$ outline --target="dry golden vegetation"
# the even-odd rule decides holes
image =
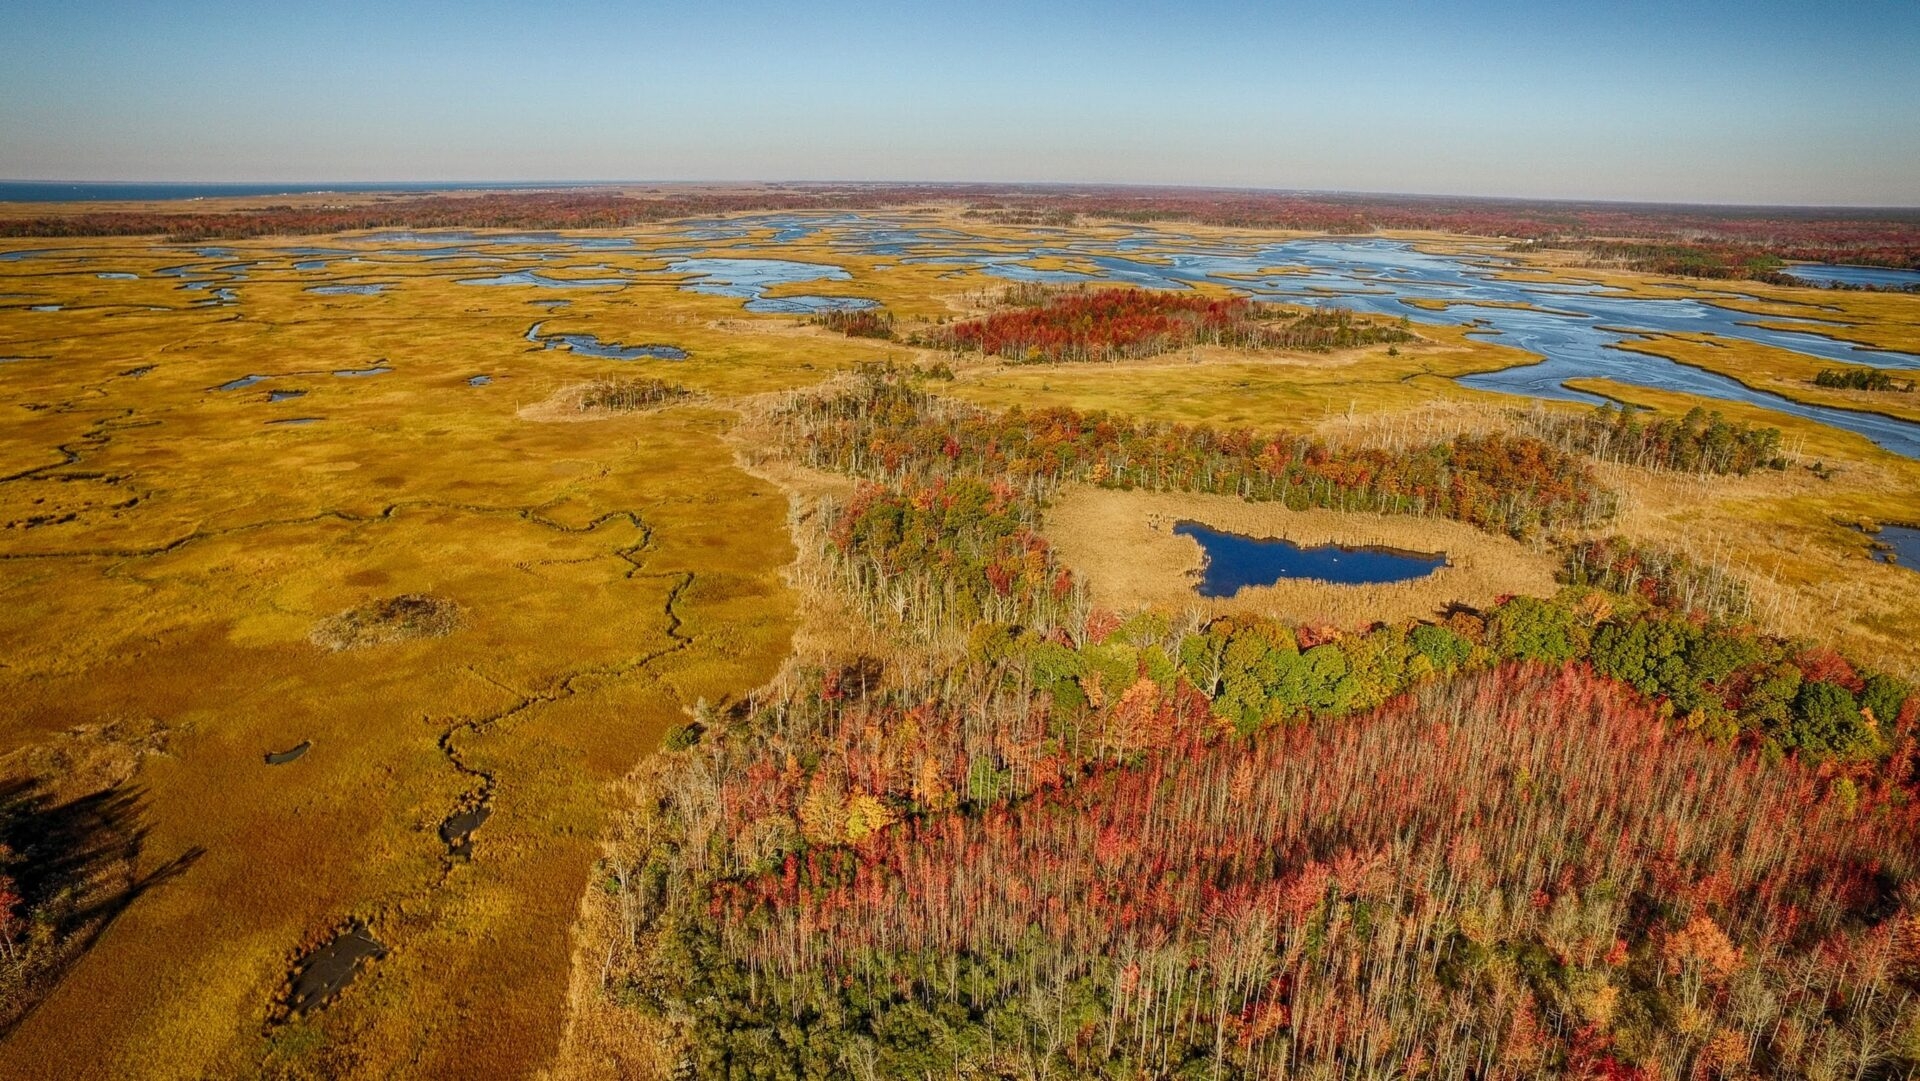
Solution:
[[[174,281],[119,282],[9,263],[6,290],[53,294],[66,311],[0,314],[1,354],[34,357],[0,369],[4,544],[6,749],[26,753],[74,729],[154,717],[168,730],[165,753],[140,756],[138,770],[69,796],[124,805],[113,828],[133,839],[125,909],[0,1048],[0,1075],[116,1077],[523,1073],[549,1056],[561,1029],[572,916],[610,806],[600,787],[621,776],[701,697],[720,703],[769,677],[785,654],[792,609],[777,574],[791,553],[780,495],[733,467],[725,411],[690,409],[616,416],[594,425],[528,425],[514,406],[588,377],[671,363],[674,382],[754,389],[810,379],[779,350],[708,325],[737,313],[738,302],[660,287],[649,299],[577,297],[566,326],[684,343],[690,360],[617,363],[538,349],[521,338],[546,290],[462,287],[424,267],[382,267],[383,296],[303,296],[314,275],[253,273],[238,307],[184,308]],[[326,1009],[269,1026],[278,993],[300,954],[350,919],[363,920],[391,952]],[[449,816],[482,800],[491,809],[468,860],[454,860],[440,830]],[[104,246],[105,265],[149,274],[181,254],[129,243]],[[463,614],[444,637],[403,632],[449,629],[387,600],[419,593]],[[323,624],[365,647],[335,652],[308,639]],[[266,766],[262,756],[309,740],[313,749],[288,765]],[[252,373],[271,378],[230,392],[211,389]],[[388,373],[344,378],[331,372],[377,366]]]
[[[1460,387],[1451,377],[1530,359],[1452,328],[1415,325],[1421,341],[1319,355],[1201,348],[1105,365],[1008,367],[745,311],[739,298],[692,291],[665,269],[679,234],[665,224],[622,231],[636,245],[536,264],[551,279],[626,278],[614,286],[460,285],[501,271],[527,244],[428,261],[357,236],[232,242],[218,258],[144,239],[9,241],[53,253],[0,264],[0,765],[13,814],[95,854],[68,873],[66,907],[30,963],[7,969],[0,1076],[64,1078],[631,1076],[654,1068],[649,1022],[605,999],[602,969],[623,914],[593,869],[621,830],[632,845],[631,777],[670,730],[700,710],[727,712],[794,667],[870,655],[915,664],[860,616],[818,554],[826,516],[853,497],[851,482],[781,459],[767,411],[863,362],[952,363],[957,378],[928,380],[935,392],[984,407],[1068,405],[1132,418],[1318,432],[1332,441],[1376,444],[1512,427],[1511,400]],[[1852,522],[1920,520],[1920,468],[1852,436],[1759,411],[1719,407],[1785,429],[1793,461],[1787,471],[1701,479],[1605,465],[1598,475],[1623,498],[1615,531],[1727,565],[1753,588],[1762,625],[1822,637],[1896,671],[1920,672],[1913,571],[1872,562]],[[1549,555],[1463,526],[1087,489],[1056,503],[1046,530],[1102,603],[1182,609],[1192,544],[1154,531],[1172,515],[1289,539],[1379,541],[1450,553],[1456,564],[1423,585],[1353,598],[1330,587],[1257,590],[1232,603],[1298,620],[1356,624],[1551,590]],[[996,280],[976,270],[835,249],[830,230],[782,245],[752,227],[712,253],[834,263],[849,277],[776,286],[764,294],[870,297],[899,320],[899,336],[980,312]],[[388,949],[324,1006],[287,1015],[287,987],[308,952],[357,922]],[[1843,305],[1858,341],[1909,342],[1919,299],[1742,285],[1755,302]],[[528,340],[540,332],[675,345],[686,359],[604,360]],[[986,250],[1020,251],[1036,234],[938,209],[902,212],[909,221],[972,230]],[[226,304],[163,268],[252,262]],[[1564,271],[1647,295],[1673,296],[1665,283],[1618,271]],[[1680,413],[1695,400],[1609,385],[1608,394]],[[1755,386],[1796,376],[1753,354]],[[1252,234],[1196,224],[1179,232],[1208,241]],[[303,270],[307,244],[349,253]],[[309,293],[341,284],[384,286],[371,295]],[[1087,236],[1121,237],[1134,227],[1091,222]],[[1559,274],[1544,254],[1511,273]],[[270,766],[264,756],[306,744],[298,759]],[[1422,234],[1426,246],[1483,244]]]

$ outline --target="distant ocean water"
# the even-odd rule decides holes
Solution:
[[[413,193],[450,190],[500,190],[520,188],[592,187],[597,185],[585,182],[424,182],[360,183],[223,183],[0,181],[0,202],[131,201],[164,200],[327,193]]]

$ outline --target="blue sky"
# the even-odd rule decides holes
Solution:
[[[0,39],[0,178],[133,180],[776,179],[1075,181],[1205,184],[1311,189],[1729,202],[1920,205],[1920,2],[1418,3],[775,3],[295,2],[5,2]]]

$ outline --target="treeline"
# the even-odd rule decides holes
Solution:
[[[1813,283],[1786,272],[1790,260],[1888,267],[1898,269],[1920,267],[1920,251],[1913,245],[1873,245],[1835,249],[1776,244],[1762,246],[1732,241],[1628,241],[1577,238],[1521,241],[1512,245],[1509,250],[1525,252],[1547,247],[1584,253],[1592,266],[1616,266],[1644,273],[1727,280],[1753,280],[1775,285],[1875,291],[1909,291],[1913,286],[1876,286],[1857,283]]]
[[[874,209],[956,201],[990,220],[1052,227],[1094,217],[1139,222],[1188,221],[1214,225],[1356,234],[1389,229],[1437,230],[1494,237],[1586,242],[1587,238],[1715,247],[1719,262],[1739,266],[1753,258],[1920,268],[1920,216],[1906,210],[1852,211],[1577,203],[1405,196],[1337,196],[1248,190],[1100,186],[782,184],[751,188],[685,185],[642,191],[493,192],[467,196],[381,197],[365,204],[205,213],[187,208],[119,211],[85,209],[0,220],[0,236],[172,235],[199,238],[230,238],[385,227],[614,228],[675,218],[735,212]]]
[[[1760,468],[1785,469],[1786,461],[1780,453],[1781,435],[1778,429],[1728,421],[1719,414],[1696,407],[1678,419],[1607,402],[1586,414],[1539,409],[1516,415],[1525,431],[1564,449],[1623,464],[1677,472],[1744,475]]]
[[[1567,553],[1565,580],[1575,585],[1596,587],[1614,593],[1638,597],[1657,606],[1710,619],[1745,619],[1752,614],[1752,598],[1745,584],[1722,565],[1704,565],[1682,554],[1616,537],[1591,539],[1573,544]]]
[[[834,394],[798,397],[779,417],[785,443],[804,463],[892,484],[962,475],[1002,478],[1024,496],[1043,497],[1062,481],[1235,495],[1301,509],[1311,507],[1446,517],[1514,536],[1605,520],[1613,505],[1581,459],[1538,439],[1487,433],[1395,451],[1371,447],[1335,447],[1305,436],[1144,422],[1062,408],[992,412],[934,399],[900,372],[870,368],[853,386]]]
[[[1064,209],[1002,209],[975,205],[963,213],[963,217],[986,220],[994,224],[1038,226],[1053,228],[1069,228],[1079,223],[1079,216],[1075,211]]]
[[[831,309],[809,320],[812,325],[822,326],[850,337],[893,340],[895,336],[895,318],[891,312],[877,308],[860,309]]]
[[[671,403],[692,397],[694,393],[683,386],[653,377],[629,377],[594,380],[585,385],[580,394],[580,408],[586,411],[595,409],[618,412],[634,411]]]
[[[1916,388],[1916,382],[1910,378],[1903,384],[1898,382],[1885,370],[1867,367],[1851,367],[1839,369],[1821,369],[1813,381],[1816,386],[1825,388],[1885,392],[1912,393]]]
[[[1779,285],[1805,284],[1781,272],[1787,263],[1780,255],[1730,243],[1579,240],[1531,241],[1514,244],[1511,250],[1527,251],[1545,247],[1580,251],[1595,265],[1617,266],[1644,273],[1727,280],[1753,280]]]
[[[836,515],[829,531],[832,563],[871,622],[929,637],[969,627],[985,618],[1046,629],[1069,624],[1083,605],[1069,573],[1055,561],[1048,543],[1038,531],[1038,506],[1004,481],[987,482],[973,475],[920,482],[908,478],[896,487],[866,484]],[[911,627],[899,627],[911,612]]]
[[[223,211],[196,210],[191,203],[160,202],[138,210],[77,209],[28,217],[0,218],[0,236],[60,237],[162,235],[178,240],[239,239],[260,236],[318,234],[381,228],[613,229],[676,219],[752,211],[839,210],[888,207],[928,200],[929,189],[922,186],[795,186],[755,189],[685,186],[651,192],[627,193],[606,190],[508,191],[397,197],[380,195],[362,202],[322,205],[273,205]],[[949,197],[966,191],[939,189]]]
[[[1106,361],[1143,358],[1202,344],[1240,348],[1317,351],[1413,340],[1413,335],[1402,326],[1361,319],[1344,309],[1291,313],[1243,298],[1217,298],[1130,288],[1091,290],[1037,288],[1008,294],[1014,308],[930,330],[925,343],[957,352],[969,351],[1024,362]]]

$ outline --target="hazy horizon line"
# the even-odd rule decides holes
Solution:
[[[789,178],[733,179],[718,178],[468,179],[461,178],[291,181],[228,179],[99,179],[0,177],[0,186],[58,186],[243,187],[267,189],[251,195],[323,194],[334,191],[421,190],[516,190],[667,185],[716,187],[769,186],[798,186],[1097,189],[1234,192],[1314,196],[1421,199],[1452,199],[1518,203],[1591,205],[1633,207],[1695,207],[1766,210],[1920,211],[1920,204],[1854,203],[1767,203],[1682,199],[1629,199],[1568,195],[1559,196],[1373,189],[1301,188],[1195,182],[1166,183],[1127,181],[862,179]],[[0,202],[57,201],[53,200],[12,200],[0,198]]]

